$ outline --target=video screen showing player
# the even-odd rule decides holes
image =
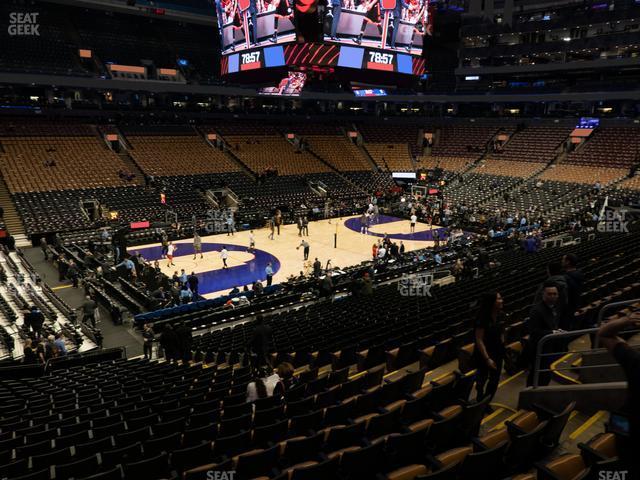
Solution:
[[[299,96],[305,84],[307,76],[304,72],[289,72],[287,77],[283,78],[277,86],[271,87],[267,87],[260,89],[259,93],[265,95]]]
[[[296,35],[293,20],[293,0],[215,0],[215,2],[219,33],[222,41],[222,53],[226,54],[255,47],[286,43],[295,41]]]
[[[431,34],[431,12],[428,0],[327,0],[326,14],[324,20],[324,40],[353,45],[360,45],[368,47],[404,51],[417,55],[422,54],[423,37],[426,33]]]

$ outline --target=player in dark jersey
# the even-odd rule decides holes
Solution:
[[[366,15],[363,21],[360,34],[356,38],[352,38],[354,42],[360,45],[366,28],[369,24],[377,25],[380,36],[382,33],[382,26],[380,20],[380,10],[378,0],[372,0],[368,1],[364,0],[355,8],[359,11],[365,11]]]

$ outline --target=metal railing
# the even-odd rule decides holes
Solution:
[[[541,338],[537,345],[535,355],[533,382],[532,386],[535,388],[539,386],[540,376],[541,372],[557,372],[571,370],[577,370],[598,369],[615,367],[619,367],[619,363],[614,363],[582,366],[584,365],[553,368],[553,363],[547,368],[541,368],[541,365],[543,357],[550,357],[554,359],[558,359],[567,354],[586,353],[605,353],[607,349],[598,347],[598,339],[595,335],[599,329],[606,311],[640,302],[640,299],[635,299],[623,301],[610,303],[602,307],[598,315],[598,327],[571,331],[560,331],[549,334]],[[543,353],[544,348],[549,342],[562,339],[577,338],[584,335],[594,335],[595,337],[592,348],[579,350],[568,350],[549,352]],[[632,329],[630,330],[625,330],[624,333],[640,333],[640,329]]]

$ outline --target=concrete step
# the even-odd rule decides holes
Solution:
[[[31,247],[32,243],[30,239],[24,234],[17,234],[13,236],[16,242],[16,246],[21,247]]]

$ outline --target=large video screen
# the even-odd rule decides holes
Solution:
[[[222,43],[222,54],[228,54],[243,50],[295,41],[296,35],[293,19],[293,0],[215,0],[219,31]]]
[[[307,78],[306,74],[302,72],[289,72],[287,77],[282,79],[277,86],[261,88],[258,93],[262,95],[281,96],[299,96],[301,93]]]
[[[324,42],[335,42],[386,50],[393,50],[404,51],[410,54],[418,55],[422,53],[424,34],[431,34],[431,12],[428,0],[328,0],[328,5],[323,24]]]

